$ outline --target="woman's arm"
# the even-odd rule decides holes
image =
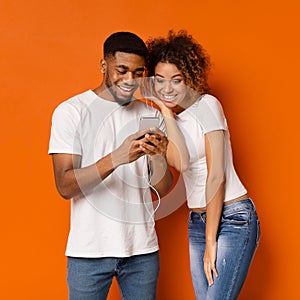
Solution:
[[[206,195],[206,247],[204,255],[204,269],[209,285],[213,285],[213,279],[212,272],[215,276],[219,276],[216,269],[217,236],[219,225],[223,207],[225,190],[224,154],[224,134],[223,130],[211,131],[205,135],[205,146],[207,166]]]
[[[174,167],[177,171],[182,172],[188,169],[190,164],[189,159],[190,161],[189,153],[185,143],[185,140],[183,136],[176,123],[175,116],[172,110],[166,106],[163,102],[155,96],[155,92],[152,83],[151,78],[144,78],[139,90],[140,94],[136,93],[136,99],[140,99],[143,98],[151,101],[158,106],[163,116],[167,135],[168,139],[167,158],[168,165]]]
[[[189,166],[189,159],[190,159],[188,150],[183,136],[176,123],[175,117],[173,111],[162,104],[160,108],[161,108],[161,112],[163,116],[166,128],[166,130],[169,142],[167,152],[167,159],[168,163],[178,171],[181,172],[186,171]]]
[[[173,176],[168,167],[168,163],[166,157],[168,146],[169,141],[161,130],[157,128],[152,128],[152,134],[146,134],[143,140],[147,140],[143,143],[141,139],[140,147],[143,151],[145,153],[149,155],[149,160],[151,172],[151,179],[150,177],[151,185],[154,187],[161,197],[165,196],[168,192],[172,184],[173,180]]]
[[[167,161],[170,166],[174,167],[177,171],[182,172],[186,170],[189,166],[190,162],[189,161],[190,159],[188,150],[183,136],[176,123],[175,116],[172,110],[166,106],[165,106],[163,102],[157,98],[151,96],[150,99],[154,103],[159,107],[164,119],[164,123],[165,123],[168,140],[169,141],[167,151]]]

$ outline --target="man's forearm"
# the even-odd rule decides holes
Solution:
[[[109,154],[99,160],[94,164],[90,166],[82,168],[76,167],[64,170],[60,174],[56,174],[56,182],[58,190],[60,194],[63,198],[68,199],[78,196],[85,193],[98,184],[102,181],[113,172],[118,165],[112,161],[111,154]]]

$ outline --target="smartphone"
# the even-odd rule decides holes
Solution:
[[[147,128],[154,127],[159,127],[159,118],[157,117],[140,117],[139,124],[139,130],[143,130]]]
[[[139,130],[142,130],[153,127],[158,127],[159,125],[159,118],[157,117],[140,117],[139,124]],[[137,139],[137,140],[141,139],[145,137],[145,135],[143,135],[138,138]],[[151,134],[151,132],[148,132],[148,134]]]

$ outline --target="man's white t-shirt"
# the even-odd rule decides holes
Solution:
[[[225,190],[225,202],[246,194],[247,192],[240,180],[234,168],[230,138],[226,120],[221,104],[214,96],[206,94],[192,105],[177,116],[177,123],[184,136],[190,156],[190,166],[183,174],[183,178],[185,183],[188,203],[188,208],[200,208],[206,206],[205,190],[207,174],[207,168],[205,150],[205,139],[204,135],[209,132],[217,130],[224,130],[225,136],[225,167],[224,165],[226,179]]]
[[[152,201],[148,181],[147,158],[143,156],[134,162],[120,166],[92,190],[82,191],[82,196],[71,199],[71,222],[66,251],[66,256],[81,257],[126,257],[134,255],[150,253],[158,250],[157,238],[154,226]],[[53,114],[49,150],[49,154],[60,153],[81,155],[81,168],[91,165],[120,146],[125,138],[139,130],[139,120],[141,116],[157,116],[160,120],[160,128],[164,130],[163,120],[158,110],[139,101],[134,101],[126,106],[121,106],[115,102],[105,100],[97,96],[93,91],[89,90],[62,103],[56,108]]]

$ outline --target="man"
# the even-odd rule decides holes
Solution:
[[[135,99],[133,95],[143,74],[147,50],[143,41],[133,33],[125,32],[117,32],[108,37],[104,44],[104,56],[99,65],[104,78],[97,88],[75,96],[59,105],[53,115],[49,152],[52,156],[56,185],[61,196],[71,200],[71,225],[66,252],[68,259],[68,284],[70,300],[92,300],[106,299],[113,276],[117,279],[123,299],[134,300],[155,299],[157,278],[159,269],[158,245],[154,226],[150,187],[150,183],[161,196],[166,194],[172,184],[172,176],[167,167],[166,160],[167,139],[158,128],[151,128],[154,134],[142,136],[150,130],[139,131],[139,120],[141,116],[156,116],[162,121],[159,111]]]

